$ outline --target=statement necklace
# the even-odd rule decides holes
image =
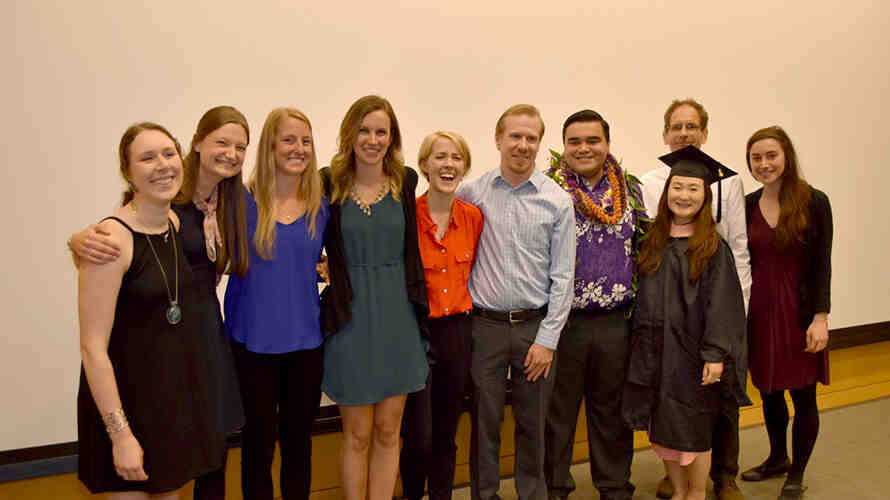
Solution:
[[[575,205],[582,214],[603,224],[614,225],[622,220],[626,206],[626,201],[618,174],[619,165],[612,155],[608,154],[603,166],[606,172],[609,187],[606,193],[611,196],[612,215],[608,214],[605,207],[596,202],[584,191],[574,175],[567,175],[567,168],[558,153],[551,151],[551,168],[545,173],[550,177],[572,196]]]
[[[161,271],[168,297],[169,305],[166,311],[166,318],[169,324],[174,325],[178,324],[182,318],[182,311],[178,301],[178,255],[175,236],[172,238],[175,273],[175,294],[171,294],[166,273],[162,264],[148,234],[144,233],[151,250]],[[166,242],[167,236],[173,229],[172,223],[168,220],[168,230],[164,237]]]
[[[359,207],[366,216],[371,217],[371,210],[370,206],[380,202],[386,194],[390,183],[386,182],[381,183],[380,189],[373,201],[367,203],[358,196],[356,185],[354,182],[351,188],[349,195],[352,199]]]

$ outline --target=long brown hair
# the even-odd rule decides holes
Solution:
[[[181,160],[182,157],[181,146],[177,139],[163,126],[152,122],[141,122],[132,125],[126,129],[119,142],[119,165],[120,173],[127,185],[127,189],[122,194],[122,200],[121,204],[125,205],[133,199],[134,195],[133,187],[128,178],[128,172],[131,158],[129,148],[138,135],[147,130],[153,130],[161,132],[171,139]]]
[[[258,147],[256,164],[249,181],[248,186],[256,201],[258,209],[257,226],[253,240],[254,247],[260,257],[267,260],[274,258],[275,245],[277,228],[275,214],[276,168],[277,164],[275,149],[279,125],[284,118],[293,118],[304,122],[312,133],[312,126],[307,116],[300,111],[292,108],[278,108],[269,113],[264,124]],[[317,161],[314,144],[313,145],[311,159],[300,177],[300,181],[297,187],[297,198],[306,201],[306,212],[309,222],[309,233],[312,238],[316,238],[316,221],[321,206],[322,192],[321,180],[317,168]]]
[[[341,124],[338,139],[338,151],[331,161],[331,172],[332,190],[330,203],[344,203],[354,182],[356,171],[354,147],[362,121],[366,115],[375,111],[382,110],[387,114],[390,120],[390,130],[391,142],[383,160],[383,170],[390,178],[392,197],[398,201],[405,172],[404,160],[401,149],[402,143],[399,125],[393,109],[389,101],[382,97],[374,95],[369,95],[360,98],[351,105]]]
[[[752,146],[757,142],[767,139],[775,139],[782,148],[786,162],[783,173],[780,179],[781,184],[779,194],[780,215],[775,229],[778,244],[780,248],[784,248],[793,243],[803,243],[805,233],[809,223],[809,204],[812,194],[812,188],[801,176],[796,152],[788,134],[780,126],[772,126],[758,130],[749,138],[746,148],[746,159],[749,170],[753,175],[751,166],[750,153]]]
[[[240,171],[236,174],[221,180],[217,186],[218,195],[216,217],[222,241],[222,245],[218,252],[216,263],[217,274],[233,273],[243,277],[247,270],[249,260],[247,240],[246,217],[246,209],[243,188],[242,175]],[[224,125],[234,123],[242,126],[249,140],[249,126],[243,114],[232,106],[217,106],[207,111],[199,121],[188,152],[183,162],[184,171],[182,188],[173,202],[180,205],[191,203],[196,187],[200,165],[200,155],[194,148],[208,135]]]
[[[711,257],[717,250],[720,239],[712,213],[712,192],[709,186],[704,185],[705,199],[693,222],[693,234],[689,240],[689,246],[685,253],[689,260],[689,284],[695,284],[704,272]],[[645,275],[651,274],[657,271],[661,264],[663,249],[667,246],[670,235],[672,213],[669,209],[667,200],[669,187],[673,174],[665,183],[659,203],[657,215],[644,240],[637,263],[640,274]]]

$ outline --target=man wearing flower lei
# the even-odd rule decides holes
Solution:
[[[576,487],[570,471],[575,431],[582,395],[585,400],[591,475],[602,499],[631,499],[635,487],[629,481],[633,450],[633,432],[624,424],[621,414],[621,396],[627,372],[630,346],[629,315],[636,292],[636,252],[647,221],[639,180],[623,170],[609,151],[610,142],[609,125],[598,112],[584,109],[569,116],[563,126],[564,153],[552,152],[551,166],[546,173],[572,196],[575,211],[576,259],[572,308],[560,338],[557,355],[559,363],[546,426],[545,474],[550,498],[565,498]]]
[[[714,218],[717,223],[717,231],[730,246],[743,293],[744,304],[747,311],[752,282],[749,258],[744,191],[741,176],[734,176],[712,185]],[[727,392],[722,399],[723,403],[714,430],[710,476],[714,483],[715,496],[720,500],[744,500],[744,496],[735,481],[739,468],[739,410],[735,399]],[[698,150],[707,142],[709,115],[703,106],[694,99],[673,100],[664,113],[663,142],[672,152],[693,144]],[[654,219],[665,182],[670,174],[670,167],[662,165],[642,175],[644,200]],[[673,487],[666,476],[658,485],[657,498],[667,499],[673,496]],[[732,381],[723,378],[724,387],[732,387]],[[724,373],[734,373],[735,368],[725,366]],[[734,359],[746,359],[745,355],[736,354]]]

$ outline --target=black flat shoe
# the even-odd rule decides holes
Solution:
[[[767,461],[742,473],[741,476],[742,480],[750,482],[759,482],[774,477],[786,474],[790,468],[790,461],[786,458],[783,462],[776,464],[771,464]]]
[[[802,498],[804,491],[806,491],[807,487],[799,483],[790,483],[786,482],[783,486],[779,496],[777,500],[791,500],[798,499]]]

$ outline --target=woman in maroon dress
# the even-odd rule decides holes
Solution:
[[[749,365],[753,382],[762,394],[764,416],[771,449],[770,455],[762,464],[743,473],[742,478],[748,481],[759,481],[788,473],[779,498],[799,498],[804,490],[803,474],[818,435],[819,419],[816,397],[816,383],[828,384],[828,315],[830,308],[830,290],[832,230],[831,208],[827,196],[800,178],[796,153],[789,137],[782,128],[774,126],[756,131],[747,142],[747,163],[754,178],[763,184],[762,188],[746,196],[747,227],[753,280],[748,319]],[[789,415],[784,396],[785,389],[790,392],[796,410],[792,430],[792,461],[788,459],[786,437]]]

